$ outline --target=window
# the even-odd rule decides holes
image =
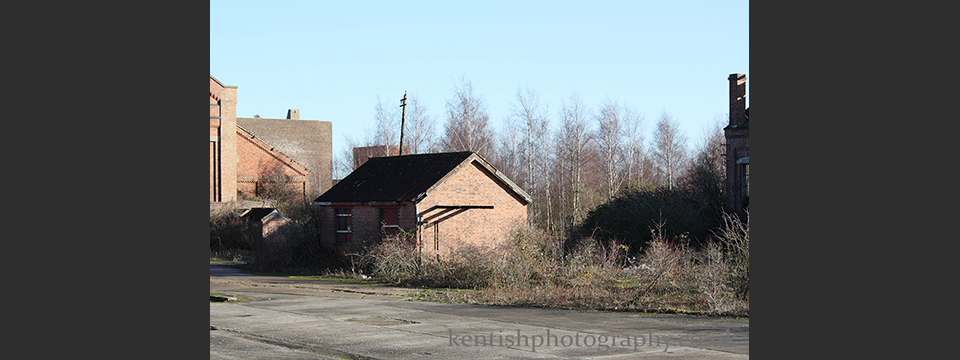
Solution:
[[[337,244],[346,244],[351,242],[352,238],[352,209],[346,208],[335,209],[335,225],[336,229],[335,234],[335,239]]]
[[[380,208],[381,229],[382,239],[399,239],[399,208]]]

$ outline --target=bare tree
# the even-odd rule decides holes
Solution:
[[[647,154],[644,148],[644,138],[643,134],[645,129],[644,118],[641,114],[630,108],[625,108],[623,117],[624,145],[624,165],[626,168],[626,180],[629,186],[639,186],[647,181],[649,174],[649,163]]]
[[[393,155],[388,153],[389,145],[399,144],[400,116],[400,112],[398,107],[388,106],[384,106],[379,96],[377,96],[377,104],[375,108],[375,125],[373,141],[373,145],[385,145],[380,156],[388,156]]]
[[[492,131],[488,126],[489,118],[482,98],[474,94],[472,84],[462,78],[460,85],[456,87],[453,99],[446,100],[447,116],[444,136],[441,140],[441,148],[446,151],[472,151],[486,157],[494,145]]]
[[[623,111],[619,104],[608,99],[606,103],[599,109],[599,113],[595,117],[598,123],[596,139],[600,157],[598,165],[604,181],[604,189],[608,200],[613,198],[619,190],[623,182],[620,170],[622,162],[622,152],[624,147],[623,138],[623,125],[622,121]]]
[[[718,213],[722,212],[725,204],[725,159],[723,155],[725,144],[725,140],[722,128],[727,119],[726,116],[717,116],[709,127],[704,129],[702,142],[697,147],[694,157],[684,175],[684,183],[691,192],[702,199],[709,209]]]
[[[583,206],[583,195],[585,187],[583,179],[585,167],[589,164],[589,149],[593,140],[593,135],[588,127],[586,109],[578,95],[571,95],[569,103],[561,102],[560,118],[562,125],[557,134],[557,165],[563,168],[563,173],[569,174],[568,181],[569,185],[564,187],[569,189],[569,212],[571,221],[578,222],[582,220],[585,215],[585,210]]]
[[[419,103],[418,96],[412,94],[408,99],[408,107],[406,117],[406,124],[405,143],[409,148],[410,154],[416,154],[434,152],[436,151],[435,136],[435,122],[433,118],[427,114],[427,110],[425,106]]]
[[[655,172],[660,185],[665,186],[671,189],[675,188],[685,167],[688,158],[686,146],[686,139],[679,131],[678,125],[674,119],[664,112],[656,126],[651,150]]]
[[[354,170],[356,169],[357,165],[354,158],[353,151],[355,147],[367,146],[373,143],[372,137],[369,136],[369,132],[367,132],[368,136],[364,141],[350,136],[346,134],[343,135],[344,142],[341,150],[335,154],[333,161],[333,177],[336,179],[342,179]]]
[[[525,189],[523,170],[521,163],[522,141],[521,132],[518,125],[511,118],[507,118],[503,124],[504,128],[496,134],[497,149],[492,155],[491,162],[504,174],[515,182],[517,186]]]
[[[533,222],[544,224],[549,222],[549,209],[547,168],[550,155],[547,150],[550,141],[549,130],[549,121],[546,107],[541,104],[538,93],[528,88],[524,91],[518,89],[516,93],[517,102],[512,105],[510,114],[506,120],[506,131],[501,132],[500,156],[511,172],[506,174],[516,181],[518,185],[529,193],[533,200],[533,204],[529,208],[528,218]]]

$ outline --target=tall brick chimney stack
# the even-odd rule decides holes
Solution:
[[[288,113],[286,117],[286,119],[299,120],[299,110],[297,109],[288,109]]]
[[[729,94],[730,98],[729,103],[729,125],[734,126],[743,123],[745,118],[746,76],[745,74],[734,73],[728,76],[729,84]]]

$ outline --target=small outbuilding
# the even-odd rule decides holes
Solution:
[[[255,238],[258,243],[273,242],[280,242],[285,241],[281,228],[290,222],[290,219],[285,216],[275,208],[251,208],[241,213],[240,220],[251,228]]]
[[[387,239],[402,239],[418,245],[422,254],[429,256],[439,256],[463,244],[493,247],[503,241],[512,227],[526,222],[530,196],[478,154],[471,152],[454,152],[380,157],[373,157],[316,199],[314,205],[319,207],[321,242],[346,250],[359,248]]]

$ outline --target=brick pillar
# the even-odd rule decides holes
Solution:
[[[220,201],[233,201],[237,200],[237,167],[238,163],[237,148],[237,123],[236,116],[237,86],[225,86],[221,94],[221,118],[219,130],[220,146],[220,178],[222,182],[221,191],[222,193]]]
[[[729,103],[729,125],[733,126],[742,123],[745,117],[746,75],[744,74],[735,73],[728,76],[729,84],[729,94],[730,98]]]

